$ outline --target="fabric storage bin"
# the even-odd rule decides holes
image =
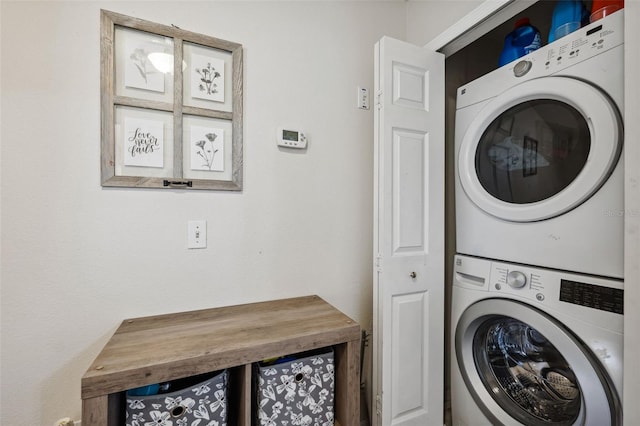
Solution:
[[[287,357],[270,365],[263,363],[255,364],[256,375],[257,419],[260,426],[291,425],[320,426],[330,426],[334,424],[334,354],[332,349],[326,349],[316,354],[302,354],[298,356]]]
[[[165,393],[146,396],[132,395],[133,391],[128,391],[126,395],[126,426],[193,426],[197,425],[206,426],[227,426],[227,414],[228,370],[222,372],[196,376],[160,384],[160,390],[165,389]]]

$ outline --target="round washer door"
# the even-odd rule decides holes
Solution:
[[[457,325],[455,333],[455,350],[459,368],[466,385],[478,406],[492,423],[504,425],[525,424],[530,426],[547,425],[597,425],[601,426],[621,424],[621,408],[619,399],[608,376],[599,362],[586,346],[560,323],[548,315],[532,307],[516,301],[503,299],[487,299],[475,303],[465,310]]]
[[[545,77],[524,82],[493,98],[472,121],[462,139],[458,159],[458,174],[465,193],[479,208],[500,219],[517,222],[539,221],[560,215],[583,203],[601,187],[612,172],[620,156],[623,138],[622,122],[619,112],[609,97],[595,87],[585,82],[567,77]]]

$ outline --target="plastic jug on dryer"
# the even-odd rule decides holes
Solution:
[[[542,46],[540,33],[537,28],[531,25],[529,19],[525,17],[518,20],[514,26],[514,30],[505,36],[504,46],[499,58],[499,67],[507,64],[541,47]]]
[[[548,44],[565,36],[578,29],[583,25],[588,24],[589,14],[581,0],[559,0],[554,9],[548,39]]]
[[[593,0],[592,5],[590,20],[590,22],[594,22],[599,19],[603,18],[619,10],[624,8],[624,0]]]

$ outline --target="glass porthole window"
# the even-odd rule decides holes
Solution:
[[[551,99],[538,99],[517,105],[508,109],[495,118],[483,133],[478,143],[475,155],[475,170],[479,181],[485,191],[501,201],[516,204],[527,204],[545,200],[557,194],[571,184],[584,168],[591,148],[590,132],[587,122],[581,113],[569,104]]]
[[[476,331],[473,344],[475,365],[481,379],[488,392],[502,408],[521,422],[528,425],[572,425],[580,414],[582,399],[580,385],[571,367],[557,349],[536,329],[521,321],[505,316],[494,316],[485,321]]]
[[[500,93],[485,104],[477,104],[468,117],[469,124],[459,140],[457,174],[464,192],[469,199],[488,214],[507,221],[524,222],[546,220],[563,214],[578,206],[598,191],[614,171],[622,150],[623,132],[621,117],[613,101],[598,88],[576,79],[564,77],[546,77],[526,81]]]

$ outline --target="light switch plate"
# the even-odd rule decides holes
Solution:
[[[207,237],[206,220],[198,220],[194,221],[188,221],[188,249],[207,248]]]
[[[367,88],[359,87],[358,86],[357,91],[358,91],[357,106],[360,109],[369,109],[369,92]]]

